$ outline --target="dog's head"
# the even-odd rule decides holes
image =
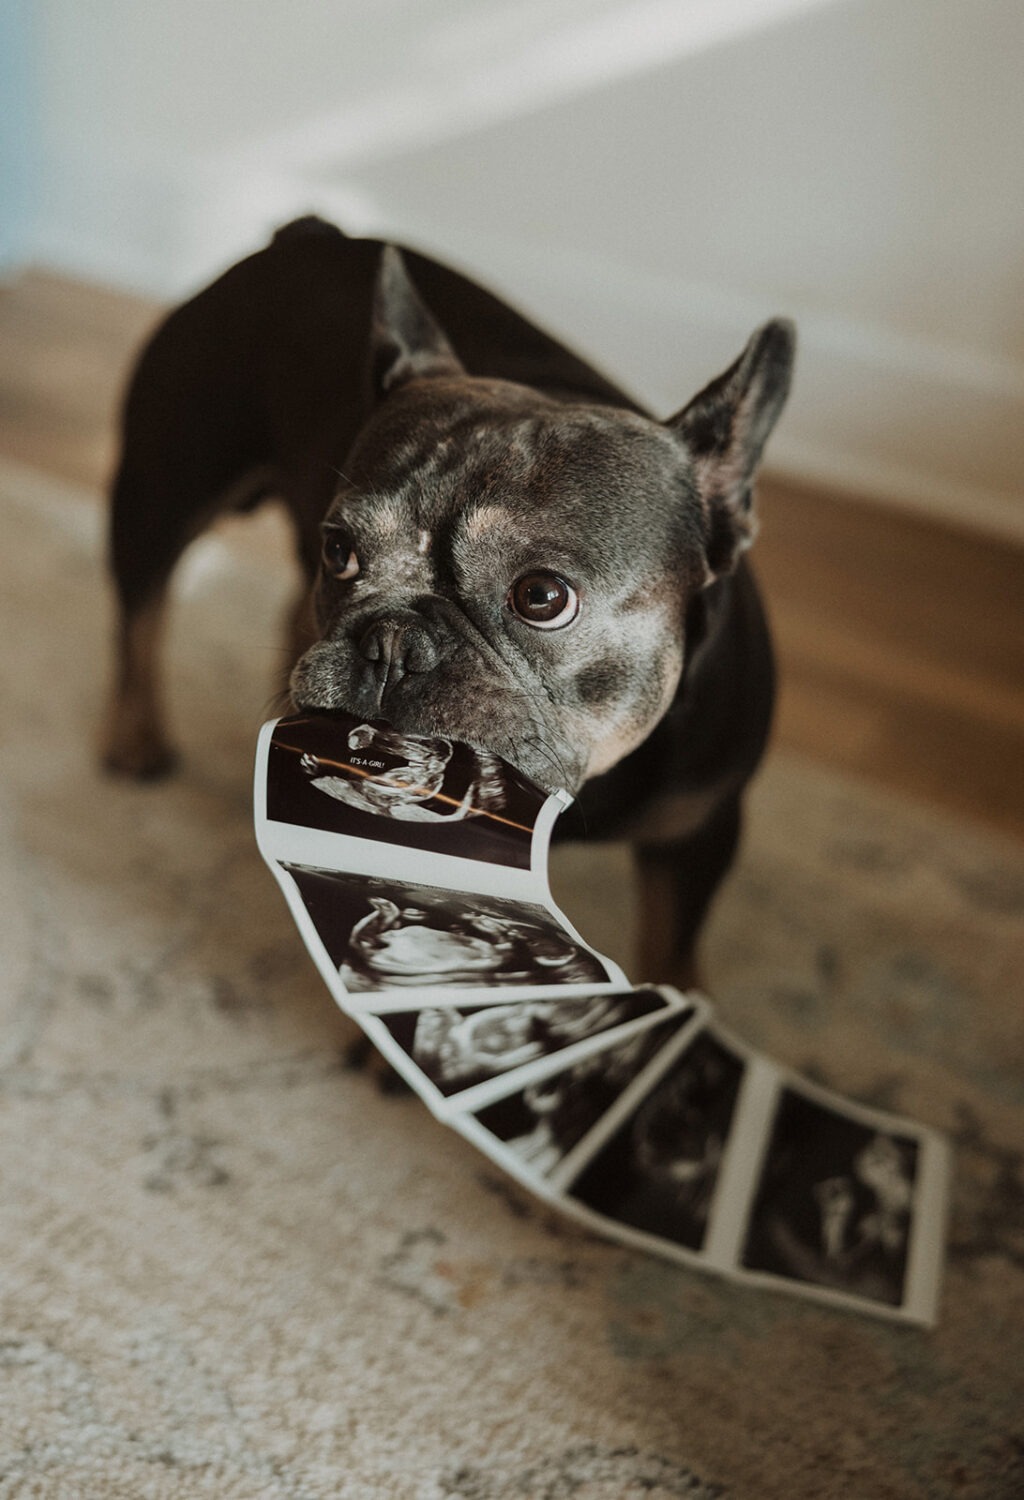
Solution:
[[[754,334],[738,361],[666,424],[599,404],[567,404],[515,383],[470,377],[410,283],[397,250],[384,251],[374,312],[373,375],[378,399],[345,466],[345,477],[323,525],[323,564],[314,599],[321,638],[301,659],[291,677],[295,706],[386,719],[407,733],[446,736],[501,755],[544,786],[574,789],[611,766],[646,739],[676,694],[686,649],[684,624],[692,597],[729,571],[753,538],[752,485],[762,451],[787,395],[794,345],[791,324],[772,321]]]

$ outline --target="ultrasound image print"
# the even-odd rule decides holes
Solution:
[[[349,992],[390,990],[396,988],[437,986],[472,987],[609,983],[610,975],[601,962],[584,948],[540,905],[436,888],[285,864],[284,868],[296,882],[312,922]]]
[[[447,1098],[476,1084],[540,1060],[580,1041],[665,1008],[665,998],[650,989],[569,999],[542,999],[464,1008],[432,1006],[418,1011],[390,1014],[381,1018],[393,1037],[441,1093]]]
[[[696,1250],[704,1244],[711,1203],[744,1072],[744,1063],[708,1032],[703,1032],[670,1068],[572,1184],[571,1195],[605,1216]]]
[[[742,1265],[897,1306],[903,1302],[919,1146],[913,1139],[877,1130],[793,1089],[785,1089],[780,1098],[742,1253]]]
[[[664,1026],[656,1024],[626,1041],[585,1058],[573,1066],[526,1087],[475,1113],[475,1118],[520,1163],[542,1176],[548,1175],[618,1099],[624,1090],[668,1040]]]
[[[278,722],[269,746],[267,772],[267,816],[272,820],[524,868],[529,868],[533,827],[547,795],[497,757],[445,738],[404,735],[383,721],[364,722],[348,715],[297,716]]]

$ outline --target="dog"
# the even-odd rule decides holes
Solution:
[[[796,342],[791,323],[774,319],[755,332],[736,362],[665,423],[654,419],[599,372],[470,279],[416,252],[353,237],[315,217],[296,221],[165,319],[140,356],[124,401],[121,456],[112,491],[109,558],[118,603],[117,668],[102,757],[110,770],[141,779],[162,774],[174,765],[159,698],[159,645],[168,581],[183,550],[217,514],[279,497],[290,513],[306,587],[292,617],[290,699],[296,709],[383,719],[404,733],[462,742],[511,762],[545,788],[566,787],[578,799],[557,834],[632,840],[639,864],[646,958],[658,975],[694,982],[699,929],[738,844],[742,794],[767,744],[774,693],[773,656],[762,603],[745,555],[756,529],[752,489],[766,442],[787,397]]]

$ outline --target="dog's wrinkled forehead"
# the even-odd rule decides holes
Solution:
[[[701,512],[681,446],[658,424],[632,412],[585,406],[565,406],[518,386],[496,381],[451,379],[415,383],[395,394],[369,422],[345,467],[353,488],[337,501],[332,516],[338,519],[356,496],[362,525],[370,527],[385,541],[402,531],[432,538],[457,526],[461,539],[479,543],[527,528],[533,536],[571,537],[584,551],[595,550],[594,566],[621,564],[625,551],[634,559],[644,550],[664,561],[666,542],[681,551],[701,544]]]

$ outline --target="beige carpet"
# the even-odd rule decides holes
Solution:
[[[600,1242],[543,1210],[407,1096],[389,1096],[341,1062],[347,1035],[253,846],[250,759],[279,659],[277,625],[286,581],[252,538],[202,543],[190,562],[174,630],[172,696],[187,760],[178,780],[148,790],[109,784],[93,768],[108,618],[99,562],[100,513],[93,501],[29,474],[2,472],[2,1006],[0,1010],[0,1285],[0,1497],[466,1500],[630,1500],[634,1497],[754,1500],[1009,1500],[1024,1493],[1024,1198],[1021,1167],[1024,856],[1020,850],[777,755],[759,783],[744,857],[713,923],[708,974],[723,1020],[750,1042],[841,1090],[949,1130],[957,1140],[955,1203],[941,1324],[929,1334],[733,1286]],[[562,857],[555,890],[584,932],[628,963],[628,861],[617,849]]]

